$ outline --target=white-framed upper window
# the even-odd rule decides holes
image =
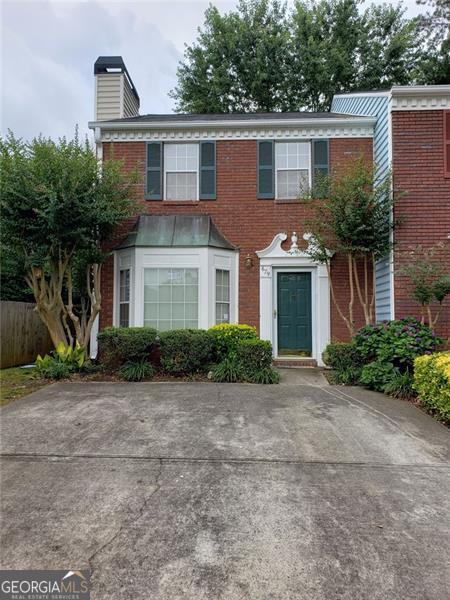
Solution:
[[[276,189],[276,198],[283,199],[294,199],[302,197],[308,190],[311,184],[311,142],[290,142],[275,142],[275,149]]]
[[[164,331],[173,329],[198,328],[199,297],[198,293],[199,277],[197,268],[144,268],[144,326],[153,327],[160,331]]]
[[[130,269],[121,269],[119,272],[119,327],[129,327],[130,317]]]
[[[195,143],[164,143],[164,188],[165,192],[164,197],[165,200],[199,200],[199,144]]]
[[[216,324],[230,323],[230,270],[216,269]]]

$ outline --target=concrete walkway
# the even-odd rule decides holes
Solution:
[[[92,569],[92,599],[193,600],[317,600],[347,599],[352,600],[443,600],[448,598],[450,545],[449,516],[449,431],[410,404],[359,389],[328,386],[318,370],[284,370],[280,386],[197,383],[65,383],[52,385],[1,410],[2,481],[1,568]]]

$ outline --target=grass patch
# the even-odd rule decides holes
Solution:
[[[35,377],[35,368],[25,368],[15,367],[0,370],[0,406],[4,406],[15,400],[31,393],[48,384],[49,382]]]

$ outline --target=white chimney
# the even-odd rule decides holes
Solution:
[[[138,116],[139,112],[140,100],[136,89],[129,75],[124,62],[121,56],[100,56],[96,61],[94,66],[95,84],[95,120],[108,120],[129,117]]]

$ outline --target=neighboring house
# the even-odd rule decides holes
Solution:
[[[341,94],[334,96],[331,110],[343,114],[377,116],[377,121],[374,132],[374,160],[383,176],[391,170],[393,187],[398,193],[393,214],[401,219],[401,225],[396,229],[394,238],[395,246],[392,256],[380,261],[376,268],[376,315],[379,320],[398,318],[409,315],[420,316],[420,308],[412,299],[407,279],[400,273],[405,261],[405,252],[418,244],[427,247],[442,243],[447,247],[446,257],[450,257],[450,85],[436,86],[394,86],[390,90]],[[438,333],[445,338],[450,338],[450,303],[447,299],[438,327]]]
[[[323,266],[314,263],[304,251],[307,245],[305,224],[309,208],[298,199],[300,187],[311,187],[315,173],[341,169],[361,155],[371,162],[378,123],[377,115],[349,115],[332,113],[280,113],[183,115],[179,114],[138,116],[139,97],[121,57],[100,57],[95,65],[96,86],[95,119],[89,126],[94,129],[99,159],[106,158],[113,152],[115,157],[124,159],[127,169],[138,166],[143,176],[135,192],[142,206],[141,216],[134,223],[125,224],[117,240],[110,243],[115,255],[103,268],[101,328],[110,325],[138,326],[149,325],[161,330],[186,327],[207,328],[217,323],[238,322],[257,326],[262,337],[272,342],[275,358],[321,364],[321,352],[331,339],[346,339],[348,335],[344,324],[331,304],[327,271]],[[346,265],[340,256],[332,259],[331,273],[340,303],[347,301]]]

